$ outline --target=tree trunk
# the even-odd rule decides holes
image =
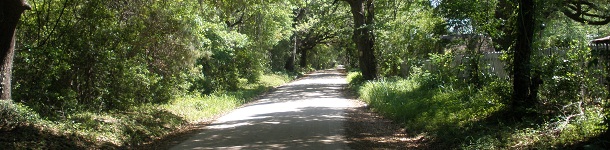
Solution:
[[[303,68],[307,67],[307,56],[308,58],[307,54],[308,50],[307,48],[301,48],[300,51],[301,55],[300,56],[300,63],[299,63],[301,68]]]
[[[286,70],[290,72],[294,72],[295,70],[295,66],[296,52],[298,47],[298,43],[296,34],[295,32],[294,39],[293,48],[292,48],[290,53],[289,54],[288,60],[287,60],[285,65],[284,67]]]
[[[374,17],[374,0],[346,0],[350,5],[352,15],[353,13],[354,23],[354,31],[353,40],[356,44],[357,48],[359,52],[359,65],[362,71],[364,79],[369,80],[374,80],[377,76],[376,59],[374,51],[374,35],[373,31]]]
[[[0,98],[2,100],[6,100],[11,99],[11,78],[12,66],[15,44],[15,37],[16,27],[21,15],[25,10],[29,10],[30,6],[23,0],[5,0],[3,5],[0,6],[0,85],[1,83]]]
[[[515,117],[522,117],[527,108],[531,108],[535,103],[530,97],[535,93],[530,93],[531,83],[531,59],[532,47],[535,23],[534,16],[534,2],[531,0],[519,0],[519,7],[517,25],[517,39],[513,65],[513,73],[514,77],[513,82],[512,107],[512,111],[516,113]]]

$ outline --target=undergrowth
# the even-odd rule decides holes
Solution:
[[[0,149],[115,149],[132,148],[169,134],[174,131],[188,125],[211,119],[216,116],[234,109],[254,99],[259,95],[294,78],[289,75],[277,75],[263,75],[257,83],[240,82],[240,89],[235,91],[218,91],[209,95],[192,95],[174,99],[164,104],[144,104],[132,107],[125,111],[118,111],[98,112],[84,111],[67,114],[52,120],[41,117],[33,110],[21,104],[8,101],[0,101],[0,145]]]
[[[374,81],[363,81],[360,72],[350,72],[348,76],[349,86],[354,90],[358,91],[360,98],[371,106],[374,111],[403,123],[407,131],[416,135],[423,133],[433,140],[430,148],[435,149],[547,149],[568,148],[572,145],[599,135],[607,128],[603,125],[604,111],[600,105],[591,106],[575,114],[554,114],[548,119],[539,119],[533,118],[528,120],[518,121],[507,119],[505,111],[510,91],[510,85],[507,81],[497,80],[478,88],[467,84],[453,84],[431,83],[433,77],[429,73],[421,72],[412,75],[409,79],[399,78],[387,78]]]

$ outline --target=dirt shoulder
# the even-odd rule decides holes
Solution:
[[[353,149],[429,149],[429,139],[426,139],[426,135],[409,135],[401,125],[372,111],[365,103],[358,100],[353,100],[360,107],[350,108],[346,110],[346,115],[347,119],[344,125],[346,130],[346,137],[351,142],[347,145]],[[353,99],[357,99],[351,91],[345,89],[344,93],[349,97]]]

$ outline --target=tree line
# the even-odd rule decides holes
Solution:
[[[328,68],[348,58],[342,55],[346,50],[342,47],[351,43],[341,38],[348,36],[350,22],[346,6],[330,1],[303,1],[265,0],[256,1],[236,0],[189,1],[118,0],[112,1],[49,0],[11,0],[2,6],[2,29],[3,73],[3,98],[23,103],[44,114],[54,114],[85,110],[107,111],[128,109],[132,106],[150,103],[163,103],[175,97],[194,95],[203,95],[219,91],[236,90],[241,82],[257,82],[262,74],[277,72],[304,72],[316,69]]]
[[[441,35],[456,34],[470,34],[491,37],[495,50],[506,52],[511,85],[510,110],[515,118],[536,115],[528,111],[541,102],[537,97],[540,87],[553,76],[545,75],[543,62],[534,59],[536,49],[557,45],[575,46],[585,44],[594,37],[603,37],[608,30],[607,25],[610,21],[609,2],[602,0],[563,0],[541,1],[525,0],[513,1],[505,0],[467,1],[453,0],[254,0],[157,1],[149,0],[113,0],[109,1],[93,0],[7,0],[2,7],[0,47],[2,60],[2,99],[13,99],[44,111],[59,112],[85,109],[102,110],[125,109],[132,105],[147,103],[161,103],[176,96],[192,94],[203,94],[225,90],[235,90],[239,81],[254,82],[264,73],[279,71],[304,71],[327,68],[339,63],[361,70],[365,80],[371,80],[398,75],[412,66],[421,66],[422,60],[429,59],[432,55],[445,53],[447,44],[440,39]],[[479,72],[475,70],[469,84],[484,85]],[[464,53],[474,56],[480,55],[473,50]],[[471,57],[473,66],[478,66],[476,57]],[[591,32],[592,28],[597,28],[597,33]]]

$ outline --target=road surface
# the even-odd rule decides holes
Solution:
[[[357,107],[354,101],[344,97],[341,90],[346,86],[347,82],[342,74],[334,70],[326,70],[310,74],[302,79],[280,87],[276,90],[264,96],[257,101],[235,110],[211,123],[203,132],[194,135],[187,140],[170,149],[288,149],[349,149],[345,135],[344,137],[345,109]]]

